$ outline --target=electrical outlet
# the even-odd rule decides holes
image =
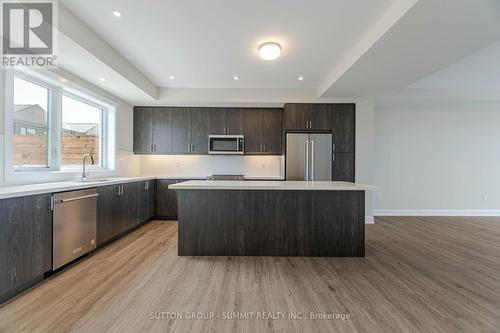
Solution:
[[[262,163],[261,166],[261,168],[265,169],[266,168],[266,164],[264,163]]]
[[[485,201],[489,200],[488,199],[488,195],[487,194],[483,194],[482,196],[482,200]]]
[[[382,194],[381,193],[377,193],[376,196],[377,201],[382,201],[383,199]]]

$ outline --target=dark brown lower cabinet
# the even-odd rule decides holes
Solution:
[[[154,216],[154,199],[155,181],[151,180],[98,187],[97,222],[97,241],[99,246],[114,238],[132,229],[137,225],[148,220]]]
[[[155,214],[154,206],[155,204],[155,180],[148,180],[135,183],[136,187],[138,202],[137,213],[136,224],[139,224],[152,218]]]
[[[52,225],[51,194],[38,195],[0,200],[0,303],[17,293],[35,283],[42,280],[45,273],[51,270],[52,266]]]
[[[176,190],[168,189],[169,185],[185,181],[188,179],[158,179],[156,184],[155,207],[155,215],[162,219],[169,219],[176,220],[178,213],[178,196]]]
[[[333,162],[332,167],[332,181],[338,181],[355,182],[355,153],[335,153]]]

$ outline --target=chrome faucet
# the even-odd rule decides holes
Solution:
[[[82,174],[81,178],[82,182],[83,182],[87,181],[88,173],[88,171],[86,171],[86,161],[87,157],[90,157],[92,165],[94,165],[94,160],[93,156],[89,153],[88,153],[84,155],[82,159]]]

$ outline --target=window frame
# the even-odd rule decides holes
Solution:
[[[89,170],[109,170],[108,165],[108,120],[109,116],[107,107],[101,104],[99,104],[87,98],[64,89],[63,90],[61,96],[61,117],[59,127],[61,131],[60,136],[61,140],[61,144],[59,146],[59,154],[60,170],[65,171],[79,170],[82,169],[78,166],[72,165],[63,165],[62,161],[62,98],[65,96],[71,98],[99,109],[101,110],[101,126],[102,130],[101,139],[101,166],[88,165],[86,168]]]
[[[81,172],[81,166],[62,166],[62,99],[64,95],[95,107],[102,109],[102,140],[101,144],[102,154],[102,161],[101,166],[88,166],[89,172],[100,173],[107,176],[115,175],[117,163],[116,129],[117,123],[115,102],[99,95],[88,89],[66,80],[60,82],[60,76],[50,71],[38,71],[15,69],[5,69],[4,84],[4,91],[5,95],[4,102],[4,155],[3,176],[5,183],[18,183],[40,181],[40,174],[44,175],[44,181],[55,181],[67,179],[68,176],[74,174],[76,178]],[[30,166],[23,166],[15,167],[13,163],[14,113],[14,81],[15,77],[37,84],[49,90],[48,113],[48,149],[48,167]]]
[[[11,83],[12,93],[10,97],[11,102],[9,108],[5,108],[10,111],[10,121],[6,121],[5,127],[11,128],[4,133],[11,135],[10,146],[11,151],[10,156],[10,165],[14,172],[33,171],[51,171],[55,170],[53,161],[54,157],[52,150],[54,142],[54,95],[57,87],[47,82],[20,71],[15,71],[12,75]],[[14,118],[14,81],[16,77],[44,88],[48,90],[47,111],[47,166],[24,165],[20,166],[15,166],[13,160]]]

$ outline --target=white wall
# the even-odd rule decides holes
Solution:
[[[405,215],[497,215],[500,211],[500,112],[500,104],[473,102],[420,101],[417,103],[401,100],[376,105],[374,118],[375,140],[374,180],[377,187],[374,206],[376,215],[398,214]]]

